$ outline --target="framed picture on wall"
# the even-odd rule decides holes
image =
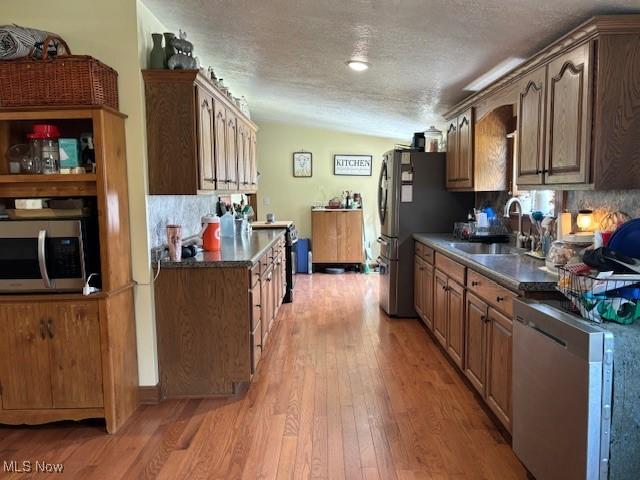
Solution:
[[[312,177],[312,153],[310,152],[299,151],[293,153],[293,177]]]
[[[336,154],[334,157],[334,175],[361,176],[372,176],[372,155],[356,155]]]

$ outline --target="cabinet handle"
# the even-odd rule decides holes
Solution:
[[[211,183],[215,182],[216,179],[212,177],[210,178],[204,178],[203,180],[207,182],[213,182]]]
[[[47,331],[48,329],[49,336],[51,339],[54,338],[55,332],[54,328],[53,321],[52,319],[48,319],[47,324]]]
[[[484,315],[483,314],[480,318],[482,322],[486,322],[487,321],[487,317]]]
[[[259,304],[255,305],[253,305],[257,308],[261,308],[263,307]]]
[[[442,288],[443,291],[446,291],[447,289],[446,285],[445,287],[444,285]]]
[[[480,284],[480,282],[478,281],[472,281],[471,284],[473,286],[479,286]]]
[[[44,340],[46,338],[45,327],[45,323],[43,319],[41,319],[40,322],[40,332],[41,338]]]
[[[497,296],[496,299],[497,302],[501,302],[505,300],[505,298],[503,297]]]

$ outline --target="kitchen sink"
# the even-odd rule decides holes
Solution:
[[[497,244],[467,243],[457,242],[449,244],[454,248],[468,254],[475,255],[516,255],[521,254],[524,250],[512,246],[507,244]]]

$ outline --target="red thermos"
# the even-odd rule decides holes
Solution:
[[[220,251],[220,217],[207,215],[201,218],[202,228],[201,235],[203,242],[203,249],[206,251]]]

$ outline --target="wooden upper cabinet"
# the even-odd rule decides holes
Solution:
[[[473,117],[473,109],[471,108],[458,117],[457,124],[458,147],[457,150],[457,169],[456,188],[465,189],[469,189],[473,188],[473,172],[474,168],[473,161],[473,146],[474,140]]]
[[[227,128],[226,133],[227,161],[226,165],[227,171],[227,180],[228,189],[233,190],[238,190],[238,168],[237,145],[237,118],[228,109],[226,122]]]
[[[52,407],[51,374],[51,366],[49,360],[49,348],[44,313],[39,305],[21,304],[0,304],[0,328],[3,333],[0,337],[0,383],[2,387],[1,408],[6,410],[25,409],[47,409]]]
[[[458,175],[458,133],[457,117],[451,120],[447,129],[446,138],[447,145],[446,160],[446,184],[447,188],[455,188]]]
[[[519,85],[518,103],[517,156],[517,171],[516,185],[538,185],[543,183],[545,122],[546,67],[541,67],[523,78]]]
[[[247,145],[246,140],[248,136],[248,131],[243,121],[238,120],[237,125],[237,133],[236,137],[237,151],[237,175],[238,185],[240,190],[245,190],[247,186],[246,159],[248,152],[244,149]]]
[[[215,160],[216,182],[216,190],[224,190],[228,189],[227,166],[227,147],[226,136],[227,132],[226,125],[226,109],[222,103],[215,101],[215,125],[214,129],[215,141]]]
[[[545,183],[552,184],[586,183],[589,179],[591,130],[591,87],[592,83],[591,60],[591,44],[587,43],[567,52],[554,60],[548,66],[547,134],[545,172]]]
[[[257,136],[255,130],[251,130],[250,135],[249,144],[250,152],[249,156],[250,172],[250,185],[253,190],[257,189],[258,178],[257,163]]]
[[[145,86],[147,129],[149,195],[186,195],[212,191],[257,191],[257,184],[247,180],[251,162],[251,136],[247,137],[247,132],[255,134],[257,127],[226,95],[221,92],[202,75],[192,70],[144,70],[143,74]]]
[[[214,139],[214,108],[212,96],[200,87],[196,87],[197,92],[198,114],[197,120],[198,150],[198,154],[200,189],[205,190],[215,190],[215,184]]]

